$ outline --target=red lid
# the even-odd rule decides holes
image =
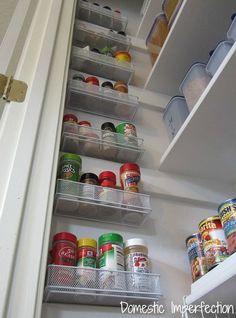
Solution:
[[[78,119],[76,115],[72,114],[65,114],[63,118],[63,122],[70,121],[76,122],[77,124],[78,120]]]
[[[77,238],[74,234],[67,232],[62,232],[55,234],[53,238],[53,242],[60,240],[67,240],[72,242],[76,244],[77,242]]]
[[[111,171],[104,171],[99,174],[99,178],[100,184],[103,180],[107,179],[108,180],[114,181],[112,182],[116,183],[116,177],[115,173],[114,173]]]
[[[123,164],[120,168],[120,174],[124,173],[123,172],[131,170],[136,171],[139,173],[140,173],[140,168],[137,164],[133,163],[127,163]]]
[[[90,76],[86,78],[85,81],[86,83],[90,83],[91,81],[94,85],[98,85],[99,87],[99,80],[94,76]]]
[[[80,121],[79,123],[78,121],[78,125],[84,126],[88,126],[91,127],[92,126],[90,122],[86,121]]]
[[[115,188],[116,184],[115,181],[111,180],[103,180],[103,182],[102,180],[100,184],[102,187],[106,187]]]

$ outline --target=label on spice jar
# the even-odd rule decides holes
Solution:
[[[126,270],[135,273],[135,274],[130,275],[128,279],[128,286],[129,290],[138,291],[147,291],[150,289],[149,286],[149,280],[147,276],[141,274],[149,273],[150,271],[149,264],[149,260],[147,255],[141,252],[136,252],[132,253],[129,253],[125,258],[125,264]]]
[[[125,191],[139,192],[138,184],[140,181],[140,174],[134,171],[129,171],[131,172],[126,172],[121,175],[121,179],[123,184],[123,187]]]
[[[74,266],[76,261],[76,257],[75,248],[71,247],[73,246],[68,245],[65,243],[59,243],[53,252],[53,264],[57,265],[61,265]]]
[[[92,249],[86,248],[82,248],[84,249],[79,250],[78,256],[78,260],[77,265],[79,267],[85,267],[96,268],[96,252],[91,250]]]
[[[68,164],[63,164],[61,168],[61,178],[63,179],[67,179],[73,181],[77,181],[78,179],[78,172],[76,168],[75,170],[75,167],[70,163],[66,163]]]
[[[99,274],[100,283],[100,287],[103,289],[124,289],[125,287],[125,278],[124,273],[114,272],[112,271],[124,271],[124,258],[123,249],[121,246],[109,243],[108,244],[104,244],[100,249],[99,264],[99,268],[101,269],[112,270],[110,271],[101,271]]]

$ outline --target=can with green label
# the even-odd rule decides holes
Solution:
[[[75,154],[67,153],[66,153],[61,157],[60,162],[59,178],[64,179],[72,181],[79,181],[79,177],[82,165],[82,161],[80,156]]]
[[[116,132],[121,135],[118,138],[120,143],[127,143],[127,146],[132,146],[136,147],[138,146],[137,137],[136,128],[133,124],[126,122],[122,123],[120,123],[116,128]]]

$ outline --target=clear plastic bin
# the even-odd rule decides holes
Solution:
[[[196,63],[191,66],[180,86],[180,91],[184,96],[186,100],[189,110],[191,111],[202,94],[207,86],[211,79],[211,77],[206,71],[206,64],[202,63]]]
[[[81,20],[82,20],[95,24],[102,26],[106,28],[118,31],[125,31],[127,26],[128,20],[127,18],[116,12],[105,9],[100,6],[97,6],[87,2],[79,1],[77,8],[77,17]]]
[[[74,80],[70,80],[68,84],[67,95],[67,108],[69,108],[107,117],[127,121],[132,121],[138,109],[139,105],[138,98],[135,96],[109,89],[109,90],[103,87],[89,84],[81,81]]]
[[[160,13],[155,19],[151,29],[146,40],[146,45],[149,51],[150,56],[152,64],[154,64],[156,60],[157,56],[158,56],[165,41],[169,31],[168,22],[164,13]]]
[[[227,35],[228,40],[235,42],[236,40],[236,14],[235,14],[231,17],[232,21],[232,22],[228,30]]]
[[[72,48],[71,64],[71,68],[85,73],[94,75],[109,79],[116,81],[121,80],[128,84],[132,78],[134,73],[134,69],[133,64],[125,61],[119,61],[112,57],[90,51],[86,49],[82,49],[74,46]]]
[[[185,98],[180,96],[174,96],[169,102],[166,107],[165,111],[163,115],[163,119],[167,128],[168,133],[170,140],[172,140],[179,130],[189,114],[189,111]]]
[[[83,47],[88,45],[92,48],[96,48],[101,49],[105,47],[112,47],[116,50],[125,51],[129,51],[131,43],[130,38],[124,36],[97,26],[96,31],[92,28],[90,23],[85,22],[81,22],[77,19],[75,23],[74,37],[73,42],[75,46]]]
[[[55,196],[54,214],[60,216],[77,219],[83,219],[109,223],[120,224],[137,227],[142,225],[148,217],[151,211],[150,200],[150,196],[145,194],[129,192],[113,188],[92,185],[68,180],[58,179]]]
[[[221,64],[227,55],[231,48],[233,44],[232,42],[228,41],[223,41],[218,44],[218,45],[211,56],[206,66],[206,70],[211,76],[215,76],[214,75]]]

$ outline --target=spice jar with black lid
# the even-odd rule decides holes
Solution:
[[[104,157],[109,160],[114,160],[116,156],[118,151],[116,143],[117,143],[116,133],[116,129],[113,123],[109,122],[104,122],[101,127],[102,131],[102,141],[101,150],[103,154]]]
[[[84,202],[81,202],[80,205],[81,208],[79,213],[81,217],[86,217],[84,218],[93,217],[97,214],[97,206],[92,204],[91,205],[92,202],[96,203],[99,196],[99,188],[97,187],[99,184],[99,180],[97,175],[93,173],[85,173],[81,175],[80,179],[80,183],[84,183],[85,184],[80,184],[80,195],[81,195]]]

